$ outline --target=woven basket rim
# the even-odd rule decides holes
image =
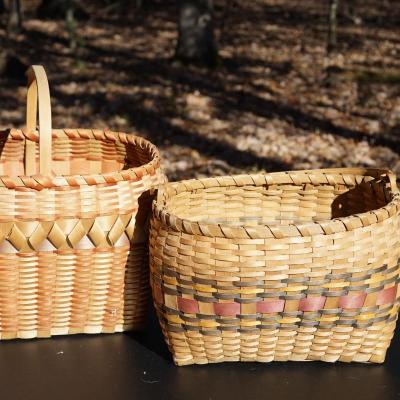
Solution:
[[[144,175],[154,175],[155,171],[160,167],[160,155],[156,146],[148,140],[132,133],[125,133],[108,130],[86,129],[52,129],[52,139],[64,138],[73,139],[79,138],[86,139],[92,139],[100,141],[111,141],[140,146],[142,148],[147,148],[152,158],[148,163],[135,167],[111,172],[94,174],[56,175],[45,176],[38,174],[30,176],[20,175],[17,177],[12,177],[5,175],[0,175],[0,188],[14,189],[19,187],[39,190],[53,188],[71,187],[112,184],[122,181],[136,181],[141,180]],[[5,135],[15,140],[23,140],[28,139],[35,142],[39,142],[39,136],[37,132],[29,132],[25,129],[13,129],[1,130],[0,135]]]
[[[329,169],[285,171],[280,172],[236,175],[187,180],[167,183],[160,187],[157,199],[153,203],[153,216],[175,230],[190,234],[211,237],[220,237],[242,239],[254,239],[277,238],[303,236],[326,235],[354,230],[358,228],[369,226],[383,221],[395,215],[400,208],[400,196],[391,189],[391,198],[386,205],[380,208],[344,217],[339,217],[324,221],[317,221],[284,225],[261,224],[257,226],[250,226],[245,224],[231,225],[202,221],[198,222],[179,217],[167,211],[166,204],[169,198],[164,192],[169,191],[173,196],[183,192],[218,187],[255,185],[255,186],[279,184],[273,177],[281,177],[281,184],[332,184],[332,179],[341,178],[343,184],[347,184],[352,180],[357,183],[367,182],[366,177],[371,177],[371,180],[392,174],[389,169],[361,168],[333,168]]]

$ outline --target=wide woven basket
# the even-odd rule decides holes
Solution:
[[[152,187],[165,180],[160,168],[159,154],[155,146],[141,138],[128,134],[97,130],[51,130],[50,95],[44,67],[34,66],[28,72],[27,129],[0,132],[0,339],[44,337],[61,334],[114,332],[141,327],[144,321],[149,292],[148,277],[148,222],[152,198]],[[36,129],[37,110],[39,115],[39,130]]]
[[[166,341],[177,365],[227,361],[320,360],[330,362],[338,361],[383,362],[394,331],[398,312],[399,250],[399,214],[400,206],[395,177],[389,171],[372,169],[328,169],[309,171],[300,171],[191,180],[164,185],[153,207],[150,235],[150,273],[154,302]]]

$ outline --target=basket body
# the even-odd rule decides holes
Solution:
[[[228,361],[292,361],[311,360],[333,361],[383,362],[394,331],[398,312],[399,248],[399,203],[393,178],[391,188],[384,171],[355,169],[300,171],[203,179],[167,184],[160,193],[154,206],[150,234],[150,272],[154,303],[166,341],[177,365]]]
[[[1,154],[0,169],[0,339],[44,337],[61,334],[115,332],[142,327],[149,295],[148,274],[148,222],[152,198],[152,188],[164,180],[157,149],[145,140],[128,134],[87,130],[53,130],[52,135],[52,176],[24,176],[24,150],[27,140],[38,143],[38,133],[15,130],[0,133]],[[36,143],[36,163],[40,152]]]

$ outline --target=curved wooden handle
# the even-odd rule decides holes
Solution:
[[[390,186],[393,194],[395,194],[399,192],[398,186],[397,185],[396,176],[392,171],[388,171],[387,175],[389,180]]]
[[[28,80],[27,106],[26,123],[26,127],[29,132],[35,131],[37,126],[37,114],[39,117],[38,123],[39,139],[39,173],[43,175],[47,175],[51,173],[51,148],[52,142],[51,133],[52,129],[51,114],[50,92],[46,73],[43,67],[35,65],[30,67],[27,72]],[[35,151],[35,142],[31,141],[27,139],[25,151],[25,173],[27,176],[36,174]]]

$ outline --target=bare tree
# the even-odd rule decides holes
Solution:
[[[176,51],[176,58],[188,63],[195,63],[212,67],[216,65],[218,53],[214,35],[213,6],[212,0],[179,0],[178,37],[178,41]]]
[[[22,23],[21,8],[21,4],[20,0],[12,0],[9,2],[7,30],[9,34],[12,33],[16,33],[20,31],[21,29]]]
[[[339,0],[329,0],[329,6],[328,29],[328,38],[327,49],[328,53],[332,51],[336,48],[337,44],[337,13],[339,5]]]

